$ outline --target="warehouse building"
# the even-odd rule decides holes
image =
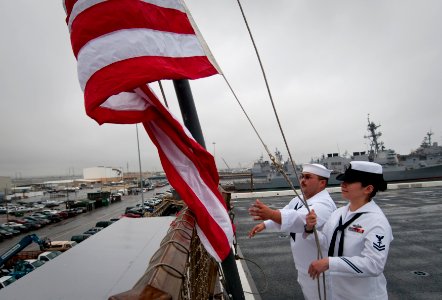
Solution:
[[[123,180],[123,170],[120,168],[100,166],[96,167],[87,168],[83,169],[83,178],[84,180],[93,181],[99,181],[104,183],[108,182],[119,181]]]
[[[12,186],[12,182],[10,177],[0,176],[0,201],[2,201],[7,194],[11,192]]]

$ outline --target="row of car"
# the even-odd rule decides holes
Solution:
[[[169,196],[173,195],[169,192],[165,193],[157,193],[155,197],[144,200],[144,208],[140,203],[135,206],[130,206],[126,207],[125,212],[121,217],[128,217],[137,218],[142,217],[145,212],[153,212],[155,206],[159,205],[163,200],[162,200],[165,196]],[[119,220],[119,218],[113,218],[107,221],[100,221],[95,224],[95,226],[89,229],[82,233],[71,236],[71,241],[75,241],[75,242],[79,243],[85,240],[95,234],[99,232],[113,223]]]
[[[30,212],[37,211],[47,208],[55,207],[60,205],[64,203],[64,201],[52,200],[45,200],[47,201],[42,201],[36,202],[32,204],[28,204],[25,206],[20,206],[15,204],[11,204],[7,206],[0,206],[0,214],[8,214],[18,216],[20,216]]]
[[[165,197],[172,197],[172,193],[170,192],[160,192],[155,194],[155,196],[148,199],[144,200],[143,205],[140,203],[136,204],[136,206],[130,206],[126,207],[125,212],[122,216],[127,217],[137,218],[141,217],[147,212],[152,212],[154,211],[156,206],[162,203],[162,202]]]
[[[91,236],[95,234],[119,220],[118,218],[113,218],[107,221],[98,221],[95,225],[94,227],[90,228],[84,232],[80,234],[73,235],[71,238],[71,241],[75,241],[75,242],[79,243],[83,241]]]
[[[20,218],[9,219],[8,221],[0,225],[0,242],[7,238],[23,233],[39,229],[47,225],[52,223],[56,223],[68,218],[75,216],[86,211],[84,208],[74,208],[76,209],[56,210],[48,210],[50,209],[43,210],[29,214]]]

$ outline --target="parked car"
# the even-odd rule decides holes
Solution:
[[[12,238],[13,236],[14,235],[10,232],[0,228],[0,235],[4,238]]]
[[[83,241],[93,235],[91,234],[77,234],[79,235],[74,235],[71,237],[71,241],[75,241],[75,242],[79,243]]]
[[[31,216],[30,216],[23,217],[23,220],[26,220],[31,221],[35,223],[40,224],[42,226],[44,226],[50,223],[50,221],[49,220],[45,220],[40,218],[36,218]]]
[[[47,262],[53,259],[62,254],[62,252],[60,251],[46,251],[38,255],[37,259],[42,261]]]
[[[9,232],[15,236],[15,235],[19,235],[21,233],[20,231],[4,225],[0,225],[0,229],[4,230]]]
[[[84,234],[90,234],[92,235],[97,233],[103,229],[102,227],[93,227],[84,232]]]
[[[59,251],[63,252],[68,250],[77,245],[77,242],[73,241],[51,241],[50,246],[45,249],[48,251]]]
[[[55,214],[53,215],[48,215],[46,218],[53,223],[56,223],[61,221],[64,219],[60,216]]]
[[[85,207],[76,207],[78,208],[74,208],[74,211],[77,213],[75,214],[80,214],[86,212],[87,212],[87,208]]]
[[[113,223],[112,221],[100,221],[96,223],[95,227],[98,227],[105,228]]]
[[[148,212],[152,212],[153,210],[154,209],[148,206],[145,206],[144,211],[141,207],[137,207],[129,210],[128,213],[140,214],[138,215],[143,216],[144,213]]]
[[[31,272],[44,264],[44,261],[39,260],[35,259],[28,259],[24,260],[20,260],[15,264],[14,269],[10,274],[17,279],[18,279]]]
[[[22,233],[25,232],[29,232],[30,228],[29,227],[19,223],[13,222],[7,222],[2,225],[16,230],[17,230]]]
[[[2,276],[0,279],[0,289],[4,288],[15,281],[16,281],[15,277],[11,276]]]
[[[67,212],[63,211],[60,211],[56,214],[59,216],[64,219],[68,218],[69,216]]]
[[[140,214],[136,214],[128,212],[128,213],[123,214],[121,217],[136,218],[141,218],[141,215]]]
[[[128,206],[127,208],[126,206],[125,213],[128,213],[129,211],[130,210],[136,207],[131,206]]]
[[[55,210],[46,209],[41,211],[38,213],[45,215],[55,215],[59,213],[59,211]]]
[[[35,218],[39,220],[48,221],[49,223],[53,223],[61,221],[61,218],[55,215],[50,215],[39,213],[34,213],[29,216]]]
[[[38,229],[42,227],[42,225],[36,222],[30,220],[18,219],[9,220],[12,222],[18,223],[29,227],[31,231],[32,230]]]
[[[79,214],[74,210],[76,209],[65,209],[67,210],[63,210],[62,213],[64,213],[64,214],[68,216],[66,217],[73,217]]]

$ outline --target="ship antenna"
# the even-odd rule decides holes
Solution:
[[[371,122],[369,118],[369,113],[368,116],[368,124],[367,128],[370,134],[363,137],[366,138],[370,141],[370,152],[371,152],[375,155],[378,153],[381,148],[383,148],[384,143],[378,140],[378,139],[382,134],[382,132],[376,132],[376,130],[382,125],[377,125],[373,122]]]
[[[431,136],[434,134],[431,130],[431,128],[429,132],[427,132],[428,140],[428,146],[431,146]]]

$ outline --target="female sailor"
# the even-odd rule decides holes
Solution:
[[[376,163],[361,161],[352,161],[345,173],[337,176],[338,180],[342,181],[341,186],[342,197],[350,202],[346,205],[334,211],[324,226],[322,232],[317,232],[322,246],[328,248],[328,257],[314,261],[310,264],[308,272],[312,278],[316,278],[323,272],[329,269],[331,293],[331,299],[388,299],[385,279],[383,272],[387,259],[390,243],[393,239],[391,228],[389,222],[380,208],[372,199],[378,191],[386,191],[387,183],[383,180],[382,166]],[[310,233],[316,224],[316,215],[313,210],[306,218],[306,232],[303,237],[314,241]]]

